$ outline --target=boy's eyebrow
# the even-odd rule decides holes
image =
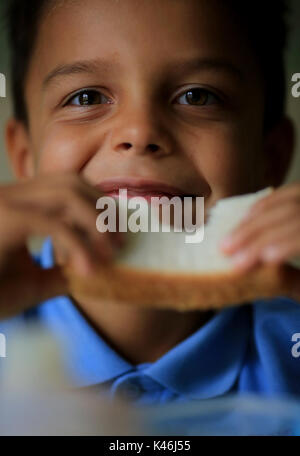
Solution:
[[[43,82],[43,88],[45,88],[58,77],[77,74],[84,73],[96,73],[100,71],[107,72],[113,70],[117,70],[121,68],[119,63],[106,60],[95,59],[95,60],[79,61],[71,63],[65,64],[60,65],[53,69],[46,77]]]
[[[187,73],[195,71],[215,71],[213,72],[221,71],[225,72],[236,78],[236,79],[243,80],[243,75],[240,69],[235,65],[231,62],[223,59],[217,58],[195,58],[193,59],[183,60],[175,62],[170,64],[170,68],[172,72],[177,74],[178,76],[182,76]]]
[[[167,65],[169,67],[169,71],[178,76],[183,76],[183,75],[193,71],[203,71],[207,70],[214,71],[222,71],[230,74],[240,80],[244,79],[242,73],[237,66],[228,61],[216,58],[195,58],[192,59],[177,61],[171,63]],[[112,61],[96,59],[96,60],[81,61],[60,65],[53,69],[46,77],[43,82],[43,88],[45,88],[58,77],[83,73],[98,73],[99,71],[108,72],[114,70],[121,70],[121,64]]]

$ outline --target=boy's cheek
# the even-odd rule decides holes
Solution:
[[[42,139],[40,143],[37,147],[36,153],[38,166],[36,171],[40,174],[56,172],[79,172],[82,167],[88,160],[96,146],[89,139],[89,135],[78,128],[69,129],[64,128],[53,129],[46,134]]]
[[[225,197],[245,193],[250,193],[256,190],[257,185],[261,180],[258,171],[261,152],[261,142],[259,136],[253,135],[250,139],[248,134],[244,134],[245,130],[245,126],[240,122],[236,122],[236,124],[228,123],[213,130],[210,135],[207,135],[207,142],[203,144],[203,150],[199,155],[199,167],[208,172],[206,176],[203,172],[205,178],[210,177],[210,181],[220,197]]]

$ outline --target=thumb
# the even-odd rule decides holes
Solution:
[[[39,297],[41,301],[44,301],[54,297],[63,295],[68,294],[68,284],[61,267],[56,266],[51,269],[42,269],[40,270],[38,279]]]
[[[284,287],[284,291],[287,296],[293,299],[294,299],[300,303],[300,270],[295,267],[288,265],[284,265],[282,269],[282,278]]]

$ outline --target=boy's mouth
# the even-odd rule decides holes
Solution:
[[[166,197],[170,199],[177,195],[181,198],[189,196],[194,196],[177,187],[174,187],[167,184],[152,180],[141,178],[131,178],[116,178],[103,180],[99,185],[95,186],[107,196],[116,197],[120,197],[120,190],[126,190],[128,199],[135,197],[142,197],[148,201],[151,201],[151,198],[155,197],[159,198]]]

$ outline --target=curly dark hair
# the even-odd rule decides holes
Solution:
[[[281,120],[284,115],[285,107],[285,93],[286,87],[285,74],[284,55],[288,33],[286,19],[286,15],[288,8],[288,0],[274,0],[270,2],[266,0],[219,0],[224,4],[229,6],[233,14],[242,26],[249,39],[255,54],[259,62],[265,82],[265,129],[268,130]],[[27,124],[27,112],[24,94],[24,89],[30,60],[34,47],[39,25],[45,9],[52,3],[59,0],[9,0],[7,11],[8,34],[11,53],[11,64],[12,88],[15,117]]]

